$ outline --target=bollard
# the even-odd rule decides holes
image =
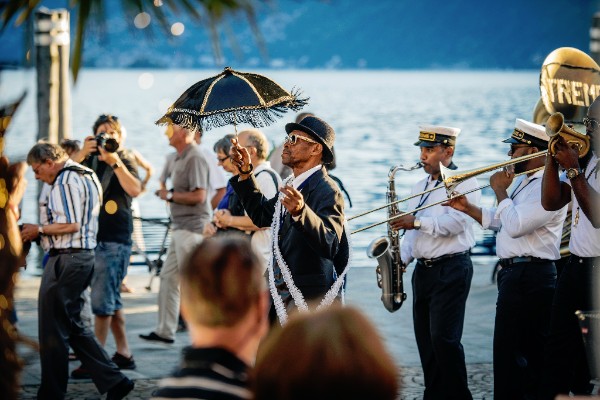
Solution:
[[[69,64],[70,42],[69,12],[65,9],[53,10],[41,7],[35,14],[35,34],[37,82],[38,139],[46,139],[53,143],[58,143],[64,138],[70,137],[71,124],[70,119],[70,90],[68,68]]]

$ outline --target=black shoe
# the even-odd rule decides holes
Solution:
[[[81,364],[80,366],[71,372],[71,378],[76,379],[91,379],[91,376],[88,370],[84,368]]]
[[[132,355],[128,358],[124,356],[117,352],[115,352],[115,353],[111,359],[119,368],[120,369],[126,369],[131,370],[136,369],[136,365]]]
[[[154,332],[149,333],[151,334],[145,335],[141,334],[138,336],[142,339],[150,341],[156,341],[169,344],[173,344],[175,340],[161,337]]]
[[[120,400],[127,396],[134,388],[135,385],[133,381],[126,377],[124,377],[121,381],[107,392],[106,400]]]

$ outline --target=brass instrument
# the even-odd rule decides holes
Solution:
[[[377,281],[378,285],[382,290],[381,300],[388,311],[393,312],[397,310],[401,307],[407,296],[403,288],[403,274],[406,268],[402,263],[400,255],[400,232],[393,230],[388,224],[388,236],[383,236],[372,241],[367,250],[367,255],[371,258],[375,258],[379,264],[376,270]],[[393,216],[399,212],[396,201],[395,184],[395,174],[399,171],[411,171],[422,167],[424,164],[418,163],[411,167],[405,167],[401,165],[395,166],[390,169],[388,176],[388,189],[386,195],[387,200],[388,216]]]
[[[550,154],[556,154],[555,146],[559,137],[563,137],[566,143],[571,147],[577,148],[579,154],[579,158],[584,157],[588,152],[590,148],[590,138],[586,135],[578,132],[564,123],[564,116],[561,112],[557,112],[548,117],[546,124],[546,133],[550,138],[548,145],[548,147]]]
[[[487,166],[466,171],[454,171],[447,168],[440,164],[441,175],[444,184],[417,194],[399,200],[391,199],[389,203],[385,206],[376,208],[363,213],[348,219],[352,219],[375,211],[385,207],[394,205],[419,195],[434,191],[445,187],[449,198],[436,202],[432,203],[404,212],[390,216],[385,220],[368,225],[357,229],[350,233],[353,234],[361,232],[383,224],[388,223],[395,219],[441,204],[452,198],[466,195],[490,186],[490,184],[480,186],[463,193],[454,193],[454,189],[461,183],[468,179],[496,169],[546,155],[547,151],[544,150],[539,152],[519,157]],[[514,175],[516,176],[532,173],[543,168],[543,166]]]

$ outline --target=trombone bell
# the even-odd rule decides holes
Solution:
[[[546,123],[546,133],[550,138],[548,145],[548,150],[551,155],[556,154],[555,146],[559,137],[562,137],[569,146],[577,149],[580,158],[585,156],[588,152],[590,148],[590,140],[588,136],[578,132],[564,123],[564,116],[561,112],[556,112],[549,117]]]

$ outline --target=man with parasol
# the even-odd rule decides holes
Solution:
[[[310,116],[297,123],[286,124],[287,135],[282,155],[282,163],[293,169],[293,175],[286,179],[279,195],[270,200],[261,193],[254,175],[249,153],[234,138],[231,153],[232,160],[238,167],[240,174],[231,178],[230,183],[240,198],[246,211],[255,224],[260,227],[271,226],[273,240],[272,245],[274,258],[268,271],[273,304],[271,314],[275,311],[280,322],[284,324],[291,309],[308,310],[306,300],[321,301],[321,306],[329,305],[338,297],[343,281],[345,268],[348,263],[348,244],[344,231],[343,197],[336,182],[329,177],[324,165],[332,161],[335,132],[324,120]]]

